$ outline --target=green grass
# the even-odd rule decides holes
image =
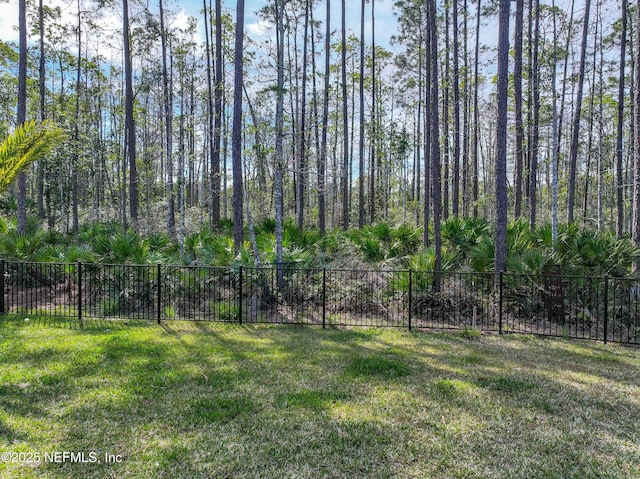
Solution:
[[[459,335],[370,329],[348,330],[167,322],[162,325],[87,320],[85,330],[63,320],[0,319],[0,451],[43,453],[61,451],[121,455],[122,463],[0,464],[0,478],[94,478],[117,477],[172,478],[346,478],[640,478],[640,350],[613,345],[543,339],[527,336],[486,336],[470,338]]]

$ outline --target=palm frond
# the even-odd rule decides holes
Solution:
[[[0,192],[6,190],[19,174],[23,171],[32,163],[46,156],[53,146],[61,141],[65,136],[62,130],[49,121],[39,122],[32,120],[21,125],[0,144]]]

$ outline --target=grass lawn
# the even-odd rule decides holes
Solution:
[[[41,463],[0,463],[0,477],[75,478],[137,477],[152,478],[369,478],[640,478],[640,349],[515,335],[468,338],[464,334],[422,333],[377,329],[343,330],[271,326],[244,326],[174,322],[162,324],[89,322],[82,331],[69,321],[0,319],[0,452],[39,454]],[[85,464],[59,456],[43,457],[55,452],[84,452]],[[104,453],[119,457],[120,462],[105,462]]]

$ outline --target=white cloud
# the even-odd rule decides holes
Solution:
[[[18,21],[18,5],[16,1],[12,1],[0,4],[0,9],[2,13],[0,16],[0,40],[7,42],[13,41],[18,42],[18,33],[17,29]]]
[[[269,35],[273,34],[274,30],[274,25],[270,22],[263,20],[258,20],[257,22],[250,23],[245,26],[245,31],[251,35],[256,36],[262,36]]]

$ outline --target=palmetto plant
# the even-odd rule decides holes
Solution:
[[[49,152],[51,148],[64,139],[65,135],[63,131],[47,120],[42,122],[30,121],[20,126],[0,144],[0,192],[5,191],[20,173],[24,171],[31,163],[43,158]]]
[[[575,274],[588,274],[622,276],[629,273],[631,269],[632,261],[640,255],[640,249],[634,246],[629,238],[618,238],[611,232],[601,232],[589,230],[585,230],[569,235],[559,235],[558,248],[558,253],[562,258],[566,271]]]

